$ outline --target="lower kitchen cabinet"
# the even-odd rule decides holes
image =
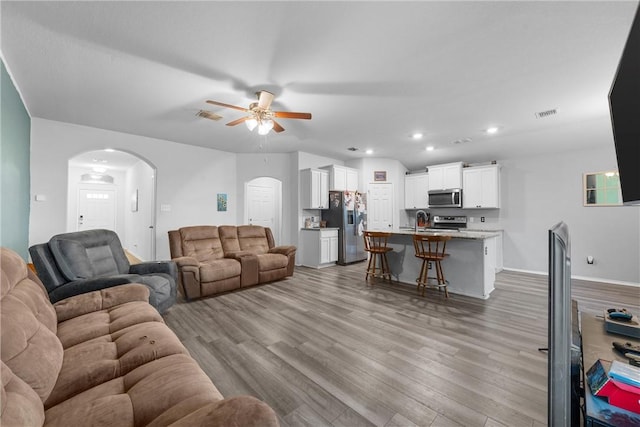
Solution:
[[[335,264],[338,259],[338,228],[319,228],[317,229],[303,229],[301,234],[302,252],[301,264],[308,267],[319,268]]]

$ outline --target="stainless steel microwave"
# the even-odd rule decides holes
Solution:
[[[428,192],[428,202],[429,208],[462,208],[462,189],[447,189],[445,190],[432,190]]]

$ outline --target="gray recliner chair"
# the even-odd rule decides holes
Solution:
[[[52,303],[76,295],[127,283],[141,283],[150,288],[150,302],[161,314],[175,303],[177,291],[176,285],[177,277],[177,267],[173,261],[154,261],[130,265],[116,233],[110,230],[98,229],[60,234],[52,237],[49,242],[31,246],[29,250],[33,263],[39,277],[45,286]]]

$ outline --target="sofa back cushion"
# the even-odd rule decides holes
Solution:
[[[224,258],[224,254],[218,228],[217,226],[192,226],[190,227],[184,227],[179,229],[182,245],[182,256],[192,257],[202,263],[207,263],[207,262]]]
[[[56,335],[57,325],[56,313],[49,300],[43,285],[18,254],[6,248],[0,248],[1,268],[0,307],[1,340],[0,345],[0,354],[2,362],[8,366],[13,373],[33,389],[44,403],[53,389],[62,365],[63,353],[62,345]]]
[[[219,227],[223,248],[226,253],[240,251],[248,251],[257,254],[263,254],[268,252],[270,248],[274,246],[274,240],[270,228],[261,226],[251,225],[243,225],[239,226],[221,226]]]
[[[114,231],[97,229],[61,234],[52,237],[49,242],[50,249],[62,274],[70,281],[110,275],[123,274],[129,273],[130,265],[117,235]]]

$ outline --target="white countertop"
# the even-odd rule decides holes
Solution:
[[[468,239],[472,239],[481,240],[489,238],[498,237],[501,232],[493,231],[470,230],[458,231],[447,231],[421,230],[416,233],[414,229],[401,229],[396,231],[392,231],[393,234],[400,235],[411,235],[415,234],[436,235],[445,235],[453,237],[451,238]]]
[[[304,228],[304,227],[300,229],[303,230],[317,231],[324,230],[339,230],[339,227],[316,227]]]

